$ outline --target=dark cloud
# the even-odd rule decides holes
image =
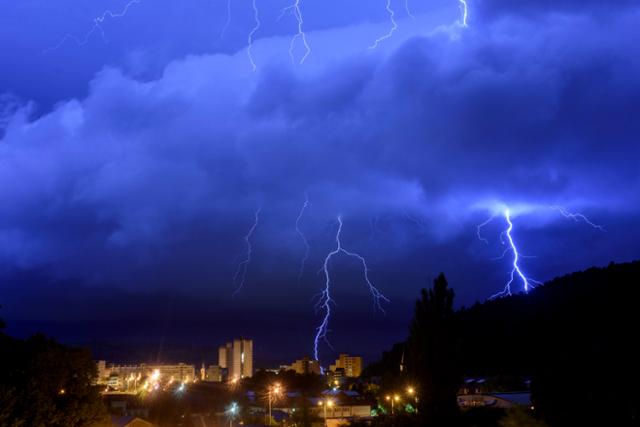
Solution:
[[[172,61],[153,78],[120,66],[108,66],[93,77],[84,96],[60,102],[47,114],[13,96],[0,99],[0,200],[0,258],[3,266],[46,270],[46,278],[80,280],[84,300],[121,305],[133,324],[151,316],[154,309],[137,309],[140,300],[159,308],[156,297],[179,289],[178,325],[197,323],[211,307],[221,307],[219,321],[238,312],[254,311],[255,316],[240,321],[243,327],[256,324],[260,315],[301,320],[301,329],[313,331],[312,299],[323,279],[315,274],[335,237],[337,215],[344,215],[344,246],[367,255],[373,280],[392,300],[389,321],[402,336],[407,307],[421,286],[441,270],[448,274],[463,304],[488,296],[504,282],[509,262],[490,260],[504,251],[497,238],[505,225],[498,218],[486,231],[490,245],[477,241],[475,225],[485,220],[500,201],[514,206],[517,237],[527,255],[527,272],[541,280],[572,270],[637,257],[637,221],[640,184],[640,126],[633,113],[640,102],[640,56],[633,38],[640,9],[625,5],[618,13],[612,8],[605,24],[594,1],[579,8],[564,3],[554,6],[528,5],[537,15],[520,14],[521,8],[498,2],[483,2],[479,11],[496,10],[494,17],[464,30],[454,25],[429,33],[401,34],[377,52],[363,52],[357,43],[380,31],[369,24],[313,33],[314,59],[302,67],[286,65],[289,37],[261,40],[255,49],[270,61],[251,74],[244,51],[233,55],[196,54]],[[369,305],[352,303],[369,297],[358,266],[342,259],[335,264],[337,315],[361,333],[371,313]],[[237,301],[231,300],[233,272],[244,251],[243,238],[258,207],[263,209],[253,240],[254,253],[245,288]],[[302,283],[296,279],[304,246],[293,226],[307,191],[311,202],[301,224],[313,248]],[[586,212],[608,231],[602,232],[560,216],[552,204]],[[23,306],[25,298],[9,286],[4,298]],[[70,322],[91,316],[100,310],[72,310]],[[56,319],[61,313],[20,318],[25,323]],[[71,291],[60,291],[65,305],[75,306]],[[48,297],[47,286],[36,291]]]

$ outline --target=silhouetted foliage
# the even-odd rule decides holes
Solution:
[[[555,279],[525,295],[518,295],[477,305],[457,313],[463,328],[463,366],[465,373],[473,375],[513,374],[532,377],[532,395],[534,406],[551,426],[577,425],[590,426],[610,425],[625,426],[638,422],[638,404],[640,400],[637,385],[640,378],[638,364],[639,356],[636,326],[639,322],[637,306],[640,295],[640,262],[590,269]]]
[[[449,287],[442,273],[435,279],[433,287],[428,290],[422,289],[421,298],[416,302],[414,318],[411,323],[409,336],[407,365],[408,371],[417,382],[419,393],[418,413],[427,425],[438,426],[451,426],[458,413],[456,397],[461,380],[458,369],[456,346],[457,346],[456,321],[453,308],[454,292]]]
[[[443,277],[439,277],[432,291],[424,291],[416,309],[416,317],[411,326],[411,337],[407,343],[411,350],[410,366],[424,389],[421,393],[423,405],[429,405],[429,390],[440,390],[433,396],[449,396],[446,401],[452,401],[446,384],[453,384],[457,372],[476,377],[494,377],[485,384],[497,391],[506,388],[524,388],[523,378],[530,378],[534,415],[543,418],[550,427],[579,426],[634,426],[640,424],[640,362],[637,327],[640,322],[637,306],[640,296],[640,262],[624,264],[611,264],[605,268],[594,268],[555,279],[525,295],[521,294],[477,304],[452,314],[450,306],[454,293],[447,288]],[[398,344],[371,370],[380,376],[397,373],[397,350],[403,344]],[[488,411],[486,420],[479,412],[470,417],[466,412],[462,420],[465,425],[491,425],[491,418],[500,413]],[[503,421],[512,425],[523,414],[515,412]],[[459,340],[457,353],[449,338],[457,335]],[[541,425],[535,417],[530,417],[528,425]]]
[[[106,410],[101,401],[99,391],[93,384],[97,374],[95,364],[87,350],[66,347],[42,335],[36,335],[26,340],[19,340],[0,333],[0,426],[23,427],[74,427],[91,426],[106,420]]]

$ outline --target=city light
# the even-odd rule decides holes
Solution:
[[[268,422],[270,426],[272,422],[272,405],[283,393],[283,388],[280,383],[273,383],[268,389]]]
[[[318,403],[319,406],[323,407],[323,416],[324,424],[326,427],[327,423],[327,407],[332,408],[334,405],[334,401],[331,399],[323,399],[325,400],[320,400]]]
[[[231,402],[231,404],[227,407],[225,413],[226,411],[227,416],[229,419],[229,426],[231,427],[233,421],[237,416],[238,415],[240,410],[239,406],[237,402]]]

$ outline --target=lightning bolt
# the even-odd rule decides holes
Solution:
[[[252,55],[253,39],[255,33],[259,30],[261,23],[259,17],[259,12],[257,7],[256,0],[252,0],[252,6],[254,14],[254,19],[255,25],[251,31],[248,36],[247,45],[247,54],[253,70],[255,72],[257,68],[254,59]]]
[[[226,7],[227,5],[226,12],[227,18],[223,27],[220,34],[219,38],[222,39],[224,36],[231,23],[232,15],[231,4],[231,0],[227,0],[227,2]]]
[[[512,295],[511,286],[516,278],[519,278],[522,283],[525,293],[529,291],[534,286],[542,283],[526,276],[521,269],[519,264],[520,256],[514,240],[512,234],[514,226],[510,215],[510,211],[507,207],[504,212],[504,217],[508,225],[505,233],[509,247],[507,248],[513,253],[512,269],[510,273],[510,278],[502,291],[491,296],[490,299],[498,298],[504,296]]]
[[[295,226],[296,231],[301,238],[305,246],[305,252],[304,256],[301,261],[298,277],[298,281],[300,282],[303,276],[305,265],[307,260],[309,256],[310,246],[306,237],[300,228],[300,223],[305,212],[309,204],[308,194],[305,191],[305,201],[299,212],[299,213],[296,219]]]
[[[395,19],[395,13],[391,6],[391,0],[387,0],[386,5],[386,10],[389,16],[390,21],[392,25],[388,33],[376,39],[373,44],[368,49],[376,49],[381,42],[392,37],[394,33],[398,28],[397,23]]]
[[[405,0],[404,4],[405,8],[405,11],[408,17],[412,18],[410,19],[415,19],[415,17],[411,12],[409,5],[409,0]]]
[[[460,20],[458,22],[460,26],[464,27],[468,27],[468,5],[467,0],[458,0],[459,2],[462,15]]]
[[[481,229],[490,223],[495,219],[495,215],[493,216],[492,216],[484,222],[478,225],[477,228],[477,236],[479,240],[485,242],[483,243],[489,244],[489,240],[481,236]]]
[[[232,282],[237,286],[233,294],[234,297],[241,291],[244,285],[249,264],[251,263],[251,259],[253,248],[251,241],[253,234],[259,223],[259,219],[261,211],[261,207],[259,207],[254,214],[254,222],[247,233],[244,238],[247,250],[246,251],[245,259],[239,263]]]
[[[294,49],[299,38],[302,42],[306,51],[298,63],[303,64],[312,51],[308,43],[306,35],[303,28],[304,26],[304,20],[301,8],[302,0],[295,0],[292,4],[282,9],[282,13],[278,19],[279,20],[283,17],[286,12],[291,12],[297,21],[297,32],[290,41],[289,50],[289,55],[293,63],[295,63]]]
[[[562,215],[566,218],[571,219],[577,222],[582,221],[592,227],[601,231],[604,231],[604,228],[600,225],[593,223],[591,220],[581,213],[573,213],[560,206],[551,206],[550,208],[558,211]]]
[[[72,40],[79,46],[84,46],[96,32],[100,32],[104,42],[107,43],[108,41],[102,25],[108,18],[112,19],[123,18],[134,4],[140,4],[142,0],[130,0],[120,12],[113,12],[109,10],[105,10],[102,14],[93,19],[93,25],[90,30],[86,33],[84,37],[78,37],[72,34],[68,33],[64,36],[58,44],[52,47],[45,49],[44,53],[60,48],[67,40]]]
[[[502,212],[508,227],[500,233],[500,240],[503,245],[507,245],[507,247],[501,256],[492,259],[497,260],[503,259],[509,253],[513,254],[512,270],[510,272],[510,277],[503,290],[491,296],[490,299],[512,295],[512,290],[511,286],[515,280],[521,281],[523,285],[523,290],[527,292],[534,287],[543,283],[525,276],[519,264],[520,260],[531,256],[522,255],[518,250],[513,235],[513,231],[514,225],[511,219],[511,210],[506,206]],[[565,218],[572,219],[577,222],[583,222],[597,230],[604,231],[603,227],[591,221],[588,217],[581,213],[573,213],[560,206],[550,206],[549,208],[557,211]],[[490,223],[498,216],[494,215],[477,226],[477,235],[478,239],[488,244],[488,240],[482,236],[481,232],[482,228]]]
[[[338,227],[335,238],[336,243],[336,247],[328,253],[324,260],[322,270],[324,272],[325,280],[324,288],[319,295],[319,299],[315,309],[319,310],[324,310],[322,321],[316,330],[316,334],[314,340],[314,358],[319,361],[319,344],[321,340],[327,341],[328,327],[331,315],[331,304],[334,302],[331,296],[331,278],[329,270],[329,264],[332,258],[341,253],[357,259],[362,263],[364,276],[365,280],[372,295],[374,307],[384,313],[386,313],[382,306],[382,302],[389,302],[389,299],[384,296],[373,284],[368,275],[368,266],[364,257],[356,253],[343,249],[340,237],[342,232],[343,223],[341,215],[337,217]]]

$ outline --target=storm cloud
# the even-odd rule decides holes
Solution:
[[[333,241],[338,214],[344,217],[343,244],[368,256],[375,284],[398,305],[411,300],[430,276],[445,270],[464,304],[483,298],[500,288],[507,276],[508,261],[491,261],[503,251],[498,238],[503,226],[499,218],[485,230],[490,246],[476,239],[476,225],[489,218],[498,203],[524,207],[515,218],[519,238],[529,255],[527,270],[541,281],[575,269],[637,257],[640,174],[640,123],[637,116],[640,99],[640,49],[636,41],[640,9],[635,2],[622,2],[602,17],[599,2],[510,2],[497,0],[480,2],[474,24],[466,30],[452,22],[433,24],[434,17],[402,20],[400,33],[377,51],[368,51],[366,41],[374,38],[387,23],[321,24],[310,35],[314,52],[305,66],[291,65],[286,54],[290,37],[274,34],[256,42],[257,73],[247,66],[246,52],[192,54],[170,60],[158,75],[143,77],[125,64],[106,65],[92,77],[83,96],[59,100],[46,112],[20,94],[0,98],[0,201],[0,260],[7,270],[45,268],[53,277],[142,292],[171,288],[193,295],[205,292],[219,301],[231,300],[233,274],[244,249],[243,237],[251,225],[255,209],[263,208],[254,239],[254,257],[238,307],[252,307],[263,297],[273,308],[293,292],[306,310],[322,279],[315,274]],[[336,262],[336,274],[349,297],[368,298],[357,264]],[[301,224],[311,243],[311,255],[302,285],[297,283],[297,268],[305,249],[293,225],[307,193],[311,202]],[[561,216],[549,207],[557,205],[583,212],[607,230],[602,232]],[[59,77],[45,77],[54,86]]]

